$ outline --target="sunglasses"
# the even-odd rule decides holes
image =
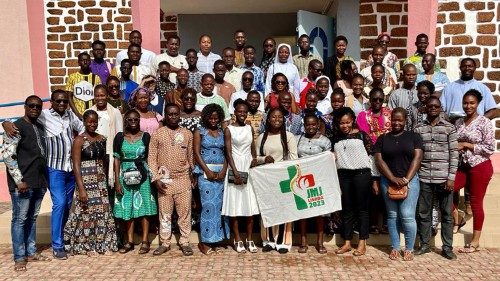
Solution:
[[[287,83],[286,81],[282,81],[278,80],[274,82],[277,84],[283,84],[283,85]]]
[[[26,106],[31,109],[35,109],[36,108],[37,110],[41,110],[42,109],[42,105],[40,104],[27,104]]]
[[[140,118],[127,118],[126,121],[131,122],[139,122]]]
[[[373,98],[369,100],[374,102],[378,101],[379,102],[383,102],[384,100],[384,98]]]
[[[54,100],[55,103],[59,104],[63,103],[64,104],[68,104],[69,102],[69,100],[65,99],[57,99],[59,100]]]

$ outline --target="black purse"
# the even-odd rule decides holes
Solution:
[[[247,184],[248,180],[248,173],[246,172],[239,172],[240,176],[242,180],[243,184]],[[234,178],[234,173],[232,169],[229,169],[228,174],[228,182],[230,183],[234,183],[235,177]]]

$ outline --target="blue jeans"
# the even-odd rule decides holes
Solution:
[[[419,196],[420,188],[419,178],[416,174],[410,181],[408,185],[408,196],[403,200],[396,201],[388,198],[387,192],[389,181],[383,176],[381,176],[381,190],[386,205],[387,213],[387,224],[391,241],[392,250],[400,250],[400,228],[402,228],[405,239],[405,250],[413,251],[416,238],[417,229],[416,218],[416,208]]]
[[[17,189],[10,193],[12,204],[12,212],[11,231],[14,260],[16,262],[25,260],[29,256],[33,256],[36,252],[36,220],[40,210],[41,203],[46,192],[46,188],[31,188],[23,193],[19,192]]]
[[[69,172],[53,169],[49,167],[48,169],[49,175],[49,189],[52,201],[51,231],[52,239],[52,248],[55,250],[64,250],[63,234],[64,226],[68,218],[69,212],[71,208],[75,187],[75,178],[73,172]]]

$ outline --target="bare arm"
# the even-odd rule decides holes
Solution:
[[[120,168],[121,162],[119,158],[114,157],[113,163],[114,167],[114,186],[116,193],[121,194],[123,194],[123,191],[122,186],[121,186],[119,177],[120,173]]]
[[[76,107],[74,103],[73,96],[73,92],[71,91],[66,91],[68,94],[69,101],[69,105],[71,109],[79,119],[81,119],[84,117],[77,111]]]
[[[81,174],[81,153],[83,142],[83,137],[81,136],[77,136],[73,142],[72,151],[71,155],[73,160],[73,172],[75,177],[76,185],[78,189],[79,194],[79,198],[82,203],[86,203],[87,199],[88,199],[87,194],[85,188],[83,184],[83,180]]]
[[[421,149],[414,149],[414,155],[406,176],[407,181],[410,181],[415,175],[420,167],[421,162],[423,158],[423,150]]]

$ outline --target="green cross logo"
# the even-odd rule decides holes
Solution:
[[[295,203],[298,210],[303,210],[308,208],[308,205],[306,201],[307,196],[303,197],[299,194],[307,195],[307,189],[315,186],[314,176],[311,174],[309,174],[302,176],[300,167],[297,163],[297,165],[289,166],[287,167],[288,175],[288,179],[284,180],[279,183],[280,187],[282,193],[288,193],[292,192],[294,196]]]

